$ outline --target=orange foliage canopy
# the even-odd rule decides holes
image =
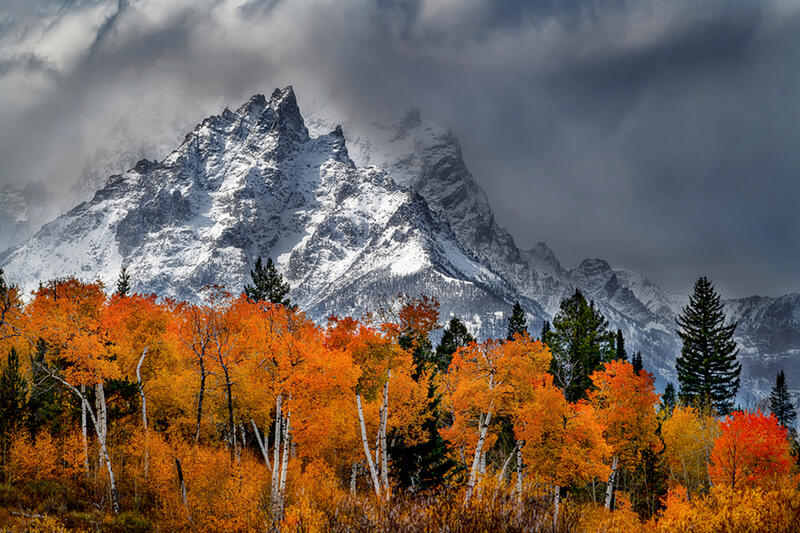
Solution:
[[[772,413],[768,416],[759,411],[753,412],[735,412],[721,423],[722,433],[715,442],[711,457],[709,472],[714,483],[728,486],[733,490],[747,486],[770,484],[778,478],[788,475],[791,469],[792,461],[786,429],[781,426]]]

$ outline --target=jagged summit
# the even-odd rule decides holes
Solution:
[[[85,279],[101,279],[111,288],[123,264],[129,268],[134,290],[196,300],[210,284],[223,284],[237,292],[256,256],[272,256],[292,286],[291,298],[318,320],[332,314],[358,314],[385,304],[399,292],[429,294],[440,299],[444,315],[458,314],[478,337],[502,335],[512,302],[519,300],[528,312],[530,331],[536,335],[543,320],[553,318],[562,299],[581,289],[625,336],[630,350],[642,350],[647,370],[655,372],[661,382],[674,378],[673,362],[679,350],[674,321],[687,297],[668,293],[638,273],[615,268],[602,259],[585,260],[568,272],[544,242],[522,251],[508,232],[497,223],[487,197],[467,168],[456,136],[411,109],[397,119],[364,126],[343,121],[344,127],[315,116],[309,121],[315,133],[311,135],[291,87],[273,90],[269,98],[260,93],[238,106],[184,128],[171,147],[162,142],[173,134],[158,135],[158,150],[127,147],[117,138],[114,157],[91,177],[80,190],[93,189],[93,197],[47,225],[27,241],[0,254],[0,265],[11,279],[30,289],[43,280],[73,274]],[[740,321],[739,337],[744,365],[743,382],[752,389],[768,387],[776,367],[800,371],[795,355],[800,349],[800,296],[757,298],[729,301],[730,318]],[[11,212],[24,212],[24,194],[9,195]],[[127,161],[128,170],[120,173],[119,161]],[[101,169],[114,169],[100,177]]]

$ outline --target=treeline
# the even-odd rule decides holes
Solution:
[[[43,283],[26,304],[0,274],[0,340],[4,361],[0,374],[1,526],[23,529],[94,528],[132,530],[430,531],[435,530],[579,531],[750,531],[769,523],[770,531],[792,531],[800,517],[800,501],[789,425],[794,414],[784,379],[773,395],[773,414],[731,410],[738,387],[736,348],[712,285],[702,278],[679,323],[685,347],[678,359],[679,391],[659,396],[638,352],[628,356],[622,332],[610,330],[604,316],[577,290],[535,339],[528,333],[524,310],[517,303],[509,316],[507,338],[476,342],[460,319],[452,317],[433,346],[440,319],[436,300],[400,294],[395,305],[360,318],[331,317],[323,327],[314,324],[288,300],[289,288],[272,264],[258,261],[243,294],[236,296],[217,286],[198,305],[131,293],[129,273],[122,271],[115,295],[107,296],[101,285],[70,278]]]

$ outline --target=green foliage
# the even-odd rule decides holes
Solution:
[[[728,414],[732,409],[740,384],[741,364],[737,361],[738,349],[733,337],[736,327],[736,322],[726,326],[722,303],[711,282],[705,277],[701,277],[695,284],[689,303],[677,319],[679,328],[677,332],[684,343],[676,363],[681,398],[687,402],[698,405],[707,403],[719,414]]]
[[[249,299],[256,302],[263,301],[281,305],[287,307],[294,308],[290,300],[287,296],[290,290],[289,284],[284,281],[283,277],[277,270],[271,258],[267,259],[266,266],[262,266],[262,259],[258,256],[255,266],[250,272],[252,284],[245,284],[244,291]]]
[[[776,383],[771,392],[770,397],[770,410],[775,416],[780,424],[787,429],[794,429],[797,416],[795,408],[792,403],[792,399],[786,384],[785,375],[782,369],[776,379]]]
[[[13,347],[9,352],[7,360],[0,376],[0,457],[3,466],[4,476],[7,463],[12,437],[24,420],[26,409],[26,383],[20,371],[19,356]]]
[[[633,366],[634,372],[639,373],[643,370],[643,364],[641,352],[637,351],[632,357],[631,362]]]
[[[675,409],[676,403],[676,393],[674,385],[670,381],[666,386],[663,394],[661,398],[661,411],[666,410],[669,414]]]
[[[627,354],[625,346],[624,337],[622,333],[621,329],[617,329],[616,336],[615,351],[616,349],[615,358],[621,360],[627,361]]]
[[[553,354],[551,369],[555,383],[565,391],[565,396],[571,403],[586,397],[586,392],[592,384],[590,377],[591,373],[598,369],[602,363],[610,361],[616,357],[615,334],[608,330],[608,323],[601,313],[595,309],[594,302],[587,302],[580,291],[576,290],[573,296],[561,302],[559,311],[553,319],[552,329],[543,332],[544,336],[543,340]]]
[[[453,355],[459,347],[464,347],[475,341],[463,323],[459,318],[454,316],[450,320],[447,327],[444,331],[440,342],[436,349],[434,362],[435,361],[437,371],[446,371],[450,364]]]
[[[117,283],[116,294],[121,297],[128,296],[131,290],[130,281],[130,277],[127,271],[126,267],[122,267]]]
[[[147,518],[136,512],[130,511],[125,511],[116,516],[109,528],[112,531],[123,533],[136,533],[149,531],[151,528],[151,522]]]
[[[527,322],[524,311],[519,302],[517,301],[513,306],[511,314],[508,319],[507,340],[514,340],[515,335],[522,335],[528,333],[527,326]]]
[[[61,434],[68,422],[69,412],[69,402],[72,398],[67,399],[64,394],[63,389],[54,383],[42,368],[46,364],[45,357],[47,350],[47,344],[41,338],[36,345],[31,372],[31,381],[30,392],[26,408],[26,417],[25,424],[31,437],[35,438],[40,431],[48,430],[55,435]]]

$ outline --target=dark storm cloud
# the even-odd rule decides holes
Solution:
[[[800,103],[800,9],[789,1],[590,0],[580,1],[362,1],[318,2],[267,0],[108,1],[10,2],[0,26],[0,181],[42,178],[69,184],[82,170],[87,158],[121,122],[131,143],[146,139],[165,124],[192,122],[276,86],[295,85],[301,105],[311,104],[353,121],[370,120],[398,107],[420,106],[423,113],[452,128],[462,142],[467,163],[488,194],[499,219],[524,247],[544,239],[568,266],[589,255],[641,271],[670,288],[686,291],[696,275],[709,274],[730,295],[800,291],[800,212],[795,205],[800,193]]]

